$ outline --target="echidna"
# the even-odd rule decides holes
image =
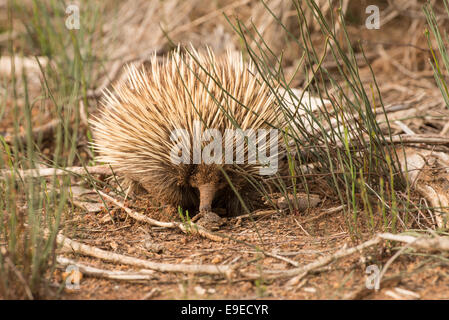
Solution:
[[[110,164],[126,185],[140,185],[154,197],[164,203],[192,210],[209,211],[213,208],[225,208],[228,215],[237,215],[242,213],[236,190],[244,201],[256,193],[242,172],[258,176],[267,164],[260,161],[261,154],[270,156],[269,165],[276,161],[283,149],[279,144],[283,134],[273,135],[272,127],[280,124],[279,109],[275,107],[275,100],[268,85],[258,76],[252,63],[245,63],[241,54],[230,53],[218,58],[209,50],[202,54],[192,49],[189,53],[182,53],[179,49],[160,60],[154,55],[148,68],[128,66],[126,80],[115,86],[113,92],[107,91],[100,114],[93,120],[94,146],[99,155],[98,160]],[[232,132],[254,133],[250,138],[227,137]],[[223,147],[222,151],[210,147],[213,141]],[[225,142],[234,147],[232,152],[225,151]],[[266,129],[266,136],[262,135],[260,129]],[[246,154],[242,163],[242,149]],[[266,148],[261,147],[266,138]],[[254,156],[255,145],[259,148]]]

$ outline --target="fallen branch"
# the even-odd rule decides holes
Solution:
[[[152,280],[156,278],[154,275],[155,271],[153,270],[147,270],[143,269],[138,272],[114,271],[100,269],[83,264],[71,259],[65,258],[67,257],[57,256],[56,260],[58,264],[64,267],[71,265],[77,267],[82,274],[99,278],[104,278],[114,280],[125,280],[129,281],[142,280]]]
[[[415,135],[401,134],[403,135],[397,135],[386,137],[384,141],[380,141],[386,145],[403,144],[401,145],[419,144],[440,145],[444,145],[449,146],[449,137],[445,137],[437,135],[429,135],[425,134]],[[359,141],[351,138],[349,144],[355,148],[368,148],[371,142],[369,137],[366,137],[364,141]],[[332,146],[333,148],[337,148],[339,149],[344,147],[343,142],[339,141]],[[324,148],[326,145],[320,145],[316,146],[311,146],[310,149],[317,148]],[[292,148],[296,147],[293,141],[288,145]],[[307,156],[307,151],[303,151],[304,155],[302,156]]]
[[[288,270],[272,270],[264,271],[262,275],[255,273],[246,273],[244,275],[251,279],[257,279],[261,277],[268,279],[276,279],[294,277],[301,275],[301,279],[306,274],[329,264],[334,261],[353,254],[362,250],[376,245],[384,240],[396,241],[406,243],[411,247],[434,251],[449,251],[449,237],[417,237],[405,235],[396,235],[388,233],[377,234],[376,237],[357,246],[347,249],[346,248],[339,250],[333,254],[328,256],[322,257],[304,266],[303,266]]]
[[[257,279],[261,277],[268,279],[275,279],[295,277],[296,276],[313,271],[329,264],[334,261],[353,254],[367,248],[377,245],[382,239],[378,236],[355,247],[347,249],[346,248],[339,250],[333,254],[328,256],[322,257],[307,265],[285,271],[285,270],[280,271],[276,270],[266,271],[262,274],[246,274],[244,275],[252,279]]]
[[[402,143],[406,144],[423,143],[437,145],[449,145],[449,137],[443,137],[438,135],[416,134],[406,134],[402,135],[396,135],[391,137],[391,142],[394,143]],[[387,143],[388,143],[390,139],[386,138]]]
[[[400,242],[410,244],[410,247],[434,251],[449,251],[449,237],[416,237],[408,235],[398,235],[387,233],[378,234],[381,239]]]
[[[201,265],[179,264],[173,264],[153,262],[111,252],[78,242],[70,239],[59,233],[56,238],[57,244],[62,245],[64,249],[69,250],[72,252],[89,256],[116,263],[130,265],[162,272],[173,272],[197,274],[224,275],[229,277],[233,269],[229,266],[225,265]],[[47,229],[46,231],[47,235],[49,232]]]
[[[388,145],[389,144],[401,144],[405,145],[412,144],[419,144],[442,145],[449,145],[449,137],[443,137],[438,135],[418,134],[413,135],[405,134],[397,135],[386,137],[384,143]],[[360,142],[355,140],[351,140],[351,145],[355,147],[358,146],[363,147]],[[370,143],[370,137],[366,137],[364,143],[367,147]],[[339,141],[336,145],[336,147],[341,148],[345,145],[342,144],[344,143]]]

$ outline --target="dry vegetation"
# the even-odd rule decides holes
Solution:
[[[308,7],[309,1],[273,0],[266,3],[256,0],[172,0],[80,1],[81,29],[68,31],[63,1],[0,1],[0,299],[216,299],[229,298],[320,299],[448,299],[448,217],[449,115],[447,93],[447,55],[427,23],[422,0],[374,1],[381,11],[380,30],[365,29],[366,8],[372,1],[316,1],[317,8]],[[238,217],[209,221],[188,217],[184,211],[164,206],[146,194],[127,199],[112,170],[97,161],[89,143],[92,138],[88,120],[99,109],[102,91],[121,79],[126,63],[147,64],[153,51],[162,56],[181,44],[212,48],[217,56],[228,50],[242,51],[246,60],[253,60],[270,81],[279,81],[294,102],[300,95],[290,89],[306,89],[313,95],[326,99],[325,110],[303,110],[291,144],[290,177],[278,177],[279,189],[259,195],[265,209]],[[380,291],[365,289],[366,268],[372,264],[381,267]],[[440,1],[431,1],[443,38],[449,15]],[[64,288],[65,283],[80,280],[80,290]],[[321,22],[329,21],[329,31]]]

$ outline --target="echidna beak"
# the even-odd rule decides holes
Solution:
[[[215,194],[217,190],[217,185],[213,183],[208,183],[198,186],[198,188],[200,195],[200,200],[199,211],[202,212],[207,212],[211,211],[212,207],[212,203],[215,196]]]

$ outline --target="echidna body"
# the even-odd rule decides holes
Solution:
[[[192,210],[208,211],[213,207],[226,208],[228,215],[236,215],[241,213],[240,202],[234,191],[238,191],[244,199],[258,192],[248,189],[249,184],[241,172],[258,175],[261,163],[240,163],[237,170],[235,164],[224,164],[224,151],[220,161],[213,163],[196,158],[194,152],[188,153],[188,161],[181,163],[174,161],[172,150],[184,143],[190,150],[198,133],[195,128],[200,124],[202,129],[213,129],[224,136],[227,129],[256,130],[263,128],[268,129],[279,123],[280,116],[269,87],[257,76],[252,65],[244,63],[241,54],[229,53],[219,59],[209,50],[204,55],[193,50],[193,54],[182,54],[179,50],[159,61],[154,55],[149,68],[129,66],[126,81],[119,83],[112,92],[106,92],[101,113],[92,121],[94,136],[94,146],[99,155],[98,160],[110,164],[117,174],[127,184],[139,184],[154,197],[162,202]],[[173,133],[177,130],[182,133],[180,140],[173,139]],[[211,141],[202,141],[199,149],[203,150]],[[249,151],[246,143],[244,151]],[[230,179],[233,187],[228,184]],[[280,147],[277,152],[282,152]]]

